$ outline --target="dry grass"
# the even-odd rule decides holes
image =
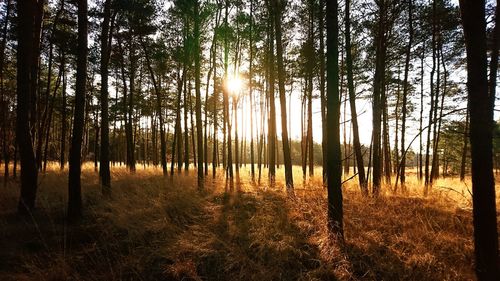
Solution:
[[[36,212],[29,217],[19,217],[15,212],[18,193],[17,182],[9,182],[0,192],[0,280],[268,280],[473,280],[473,249],[469,186],[454,179],[440,179],[426,198],[422,197],[423,187],[413,176],[408,178],[407,190],[403,193],[394,193],[386,186],[380,199],[364,198],[359,193],[355,178],[345,183],[344,190],[346,244],[342,247],[327,237],[325,212],[326,200],[320,177],[303,180],[299,167],[294,172],[296,196],[289,199],[283,189],[283,169],[278,170],[276,186],[269,186],[265,170],[260,184],[251,182],[248,168],[243,168],[233,184],[227,183],[221,174],[217,179],[207,178],[205,191],[196,189],[196,178],[194,172],[177,174],[174,178],[163,176],[160,169],[140,167],[133,175],[122,167],[112,167],[113,199],[102,200],[96,172],[91,165],[85,165],[82,178],[85,212],[84,220],[79,225],[67,225],[64,218],[68,172],[51,165],[48,172],[40,176],[40,186]],[[316,169],[315,173],[321,176],[321,169]]]

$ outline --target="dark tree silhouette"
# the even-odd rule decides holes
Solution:
[[[101,87],[100,99],[101,105],[101,132],[100,155],[100,173],[102,189],[102,193],[107,196],[109,196],[111,191],[110,163],[109,136],[109,112],[108,110],[109,106],[108,77],[109,73],[108,66],[110,57],[112,32],[110,32],[111,4],[112,0],[106,0],[104,3],[104,8],[101,38],[101,63],[100,61]]]
[[[32,80],[36,78],[31,75],[32,70],[35,66],[32,62],[37,60],[33,49],[34,41],[38,39],[34,35],[36,21],[34,20],[35,14],[38,4],[36,0],[28,0],[24,1],[17,1],[18,32],[17,63],[17,79],[16,138],[19,149],[20,160],[21,164],[21,184],[20,197],[18,207],[19,213],[26,213],[30,212],[34,209],[37,190],[37,179],[38,173],[30,128],[30,114],[33,114],[32,89],[33,84]]]
[[[331,233],[343,238],[343,204],[341,184],[342,173],[341,164],[340,133],[340,104],[339,81],[338,50],[339,24],[338,26],[338,4],[336,0],[327,0],[326,3],[326,36],[327,56],[326,70],[327,76],[326,107],[326,128],[329,129],[325,132],[327,135],[327,151],[326,170],[328,197],[328,226]]]
[[[460,6],[465,38],[467,58],[467,87],[470,104],[470,137],[472,164],[473,219],[476,272],[478,280],[499,280],[498,236],[495,195],[495,185],[493,173],[492,134],[492,114],[491,97],[488,89],[485,6],[484,0],[460,0]]]
[[[75,103],[73,129],[69,158],[69,170],[68,193],[68,219],[75,220],[82,216],[81,180],[81,157],[82,143],[84,127],[87,73],[87,27],[88,23],[87,14],[87,0],[78,0],[78,36],[77,59],[77,68],[75,94]]]

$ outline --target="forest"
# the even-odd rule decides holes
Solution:
[[[500,29],[498,0],[0,0],[0,280],[480,280],[500,280],[498,205],[500,198],[495,179],[500,172],[500,117],[496,104]]]

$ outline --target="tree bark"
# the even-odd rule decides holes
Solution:
[[[30,129],[30,113],[33,113],[32,90],[33,85],[31,73],[33,66],[33,61],[37,59],[32,47],[37,39],[34,35],[35,25],[34,16],[34,12],[38,4],[36,0],[27,0],[25,1],[17,1],[18,28],[17,65],[17,89],[16,126],[16,138],[19,150],[21,165],[21,184],[20,197],[18,205],[18,212],[22,214],[30,214],[35,207],[35,203],[37,190],[37,178],[38,174]]]
[[[400,175],[401,185],[403,190],[405,187],[405,183],[406,177],[405,173],[406,165],[405,141],[406,127],[407,109],[408,91],[408,83],[409,69],[411,57],[411,51],[413,40],[413,0],[408,0],[408,13],[409,35],[408,44],[406,50],[405,64],[404,71],[403,92],[401,130],[401,161],[399,164],[398,175]],[[394,148],[397,150],[397,147]],[[396,183],[397,186],[397,180]]]
[[[265,0],[268,2],[268,17],[267,32],[269,48],[267,55],[268,73],[268,90],[269,106],[268,151],[269,179],[272,185],[275,181],[276,171],[276,157],[275,153],[276,149],[276,120],[275,97],[275,72],[274,65],[275,61],[274,56],[274,38],[275,34],[274,23],[275,11],[274,13],[273,3],[269,3],[269,0]]]
[[[250,133],[250,152],[251,176],[253,182],[255,179],[254,154],[254,107],[253,84],[253,80],[252,82],[253,76],[253,17],[254,1],[250,0],[250,14],[249,47],[249,85],[250,107],[250,126],[251,124]]]
[[[111,39],[112,35],[110,31],[111,5],[112,0],[106,0],[104,3],[104,15],[101,34],[101,59],[100,63],[101,85],[100,97],[101,107],[101,133],[100,156],[100,166],[99,173],[101,180],[102,195],[109,196],[111,192],[110,160],[109,137],[109,103],[108,80],[109,72],[108,68],[110,56]]]
[[[77,68],[75,94],[75,105],[73,131],[69,157],[68,206],[68,220],[75,220],[81,217],[82,213],[81,182],[80,183],[81,169],[81,149],[84,126],[85,100],[87,76],[87,26],[88,22],[87,17],[87,0],[78,0],[78,36],[77,59]]]
[[[325,5],[324,0],[319,0],[319,12],[318,16],[319,20],[319,71],[320,80],[319,78],[320,94],[321,113],[322,127],[322,131],[325,132],[326,130],[326,112],[325,83],[325,63],[324,30],[324,7]],[[326,150],[327,152],[326,143],[326,134],[322,133],[322,153],[323,159],[322,163],[323,169],[323,183],[326,184],[326,169],[323,168],[326,167]]]
[[[386,33],[385,31],[387,27],[387,5],[386,0],[381,0],[378,4],[379,4],[377,34],[375,39],[376,49],[376,65],[374,81],[373,100],[373,142],[372,146],[373,178],[373,194],[378,195],[381,185],[381,177],[382,165],[381,158],[382,154],[381,147],[382,99],[382,93],[384,90],[385,69],[386,51]]]
[[[461,0],[460,5],[462,21],[465,36],[467,60],[467,87],[470,104],[470,134],[472,165],[473,218],[476,273],[478,280],[500,280],[499,272],[498,241],[495,194],[495,185],[493,173],[492,136],[492,111],[490,91],[488,91],[487,64],[485,7],[485,0]]]
[[[196,106],[196,123],[197,133],[198,161],[198,188],[204,188],[203,155],[204,157],[203,148],[203,128],[201,112],[201,96],[200,65],[201,54],[200,39],[200,23],[199,6],[199,2],[200,1],[196,0],[194,6],[195,21],[194,26],[195,48],[195,84]]]
[[[351,46],[350,21],[350,0],[346,0],[345,7],[345,33],[346,55],[347,79],[348,85],[349,97],[351,116],[353,135],[353,142],[356,161],[358,172],[358,177],[361,190],[363,194],[368,195],[368,190],[367,183],[365,175],[364,163],[359,136],[359,130],[357,117],[356,102],[356,97],[353,79],[353,63]]]
[[[340,137],[340,95],[339,90],[338,47],[339,30],[338,21],[338,4],[336,0],[327,0],[326,5],[327,47],[327,62],[326,66],[327,76],[327,97],[326,124],[328,129],[325,133],[327,134],[327,163],[326,170],[328,185],[328,227],[331,233],[343,240],[343,204],[341,184],[342,173],[341,160]]]
[[[275,13],[274,22],[275,22],[276,40],[277,67],[278,73],[278,79],[280,102],[282,134],[282,141],[285,172],[285,178],[286,186],[289,191],[293,189],[293,177],[290,148],[287,125],[286,99],[285,84],[285,71],[283,61],[283,52],[282,35],[281,24],[282,12],[284,4],[281,0],[274,0]]]
[[[160,159],[162,167],[163,174],[167,176],[167,170],[166,149],[166,139],[164,127],[164,121],[162,111],[161,99],[162,101],[161,92],[161,83],[157,83],[151,63],[150,56],[149,58],[149,53],[144,42],[141,37],[141,44],[143,48],[145,54],[146,62],[152,83],[154,88],[156,99],[156,109],[159,120],[160,138]]]

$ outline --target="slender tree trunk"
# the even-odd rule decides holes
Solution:
[[[99,170],[101,181],[102,194],[109,197],[111,192],[110,159],[109,126],[109,103],[108,80],[109,72],[108,68],[110,56],[111,39],[112,35],[110,31],[111,5],[112,0],[106,0],[104,3],[104,11],[101,35],[101,59],[100,63],[101,85],[100,99],[101,105],[101,134],[100,157],[100,170]]]
[[[4,184],[7,184],[9,176],[10,148],[9,149],[10,138],[10,133],[7,132],[11,130],[9,123],[9,101],[5,98],[4,79],[5,52],[6,48],[7,38],[7,30],[10,19],[11,5],[11,0],[7,0],[6,5],[6,10],[2,30],[2,37],[0,45],[0,98],[1,98],[0,102],[1,110],[3,111],[2,118],[2,137],[3,143],[2,143],[4,158]]]
[[[470,114],[469,107],[469,99],[467,99],[467,107],[466,116],[463,135],[463,146],[461,158],[460,179],[461,182],[465,181],[466,167],[467,154],[468,150],[469,129],[469,118]]]
[[[192,89],[191,85],[191,81],[189,81],[188,86],[189,91],[188,92],[189,106],[190,122],[191,138],[191,142],[193,158],[193,164],[196,169],[197,165],[197,150],[196,137],[197,139],[195,132],[196,128],[195,121],[195,117],[193,117],[193,105],[191,89]]]
[[[213,136],[213,143],[212,160],[212,164],[213,172],[212,176],[215,180],[218,163],[217,159],[218,157],[218,138],[217,134],[218,130],[218,108],[217,106],[219,102],[219,91],[217,85],[217,35],[218,35],[217,31],[219,26],[219,21],[221,10],[219,10],[217,15],[216,26],[214,29],[213,41],[213,45],[212,62],[214,75],[213,76]]]
[[[321,111],[322,131],[326,132],[326,109],[325,86],[325,58],[324,35],[324,8],[325,4],[324,0],[319,0],[319,15],[318,13],[319,21],[319,75],[320,97]],[[327,135],[324,133],[322,135],[322,162],[323,184],[327,183],[326,182],[326,161],[327,157],[326,152],[327,152],[326,143],[326,139]]]
[[[190,162],[189,149],[189,135],[188,118],[189,106],[188,101],[189,103],[188,96],[188,85],[187,80],[189,79],[187,75],[184,80],[183,101],[184,109],[184,170],[188,172]]]
[[[17,39],[18,37],[17,56],[17,93],[16,122],[16,142],[19,147],[19,151],[21,163],[21,182],[20,197],[18,205],[18,211],[22,214],[29,214],[34,209],[37,190],[37,179],[38,173],[33,147],[32,137],[30,131],[30,113],[33,113],[32,91],[33,81],[30,72],[34,66],[32,62],[37,60],[35,53],[32,47],[37,39],[33,34],[38,27],[35,27],[34,14],[37,4],[37,0],[29,0],[25,1],[17,1],[18,28]]]
[[[135,90],[137,61],[134,38],[132,38],[132,35],[129,35],[129,74],[129,96],[127,108],[128,112],[128,121],[126,125],[127,137],[128,159],[128,166],[131,172],[135,172],[136,168],[135,149],[134,119],[135,95]],[[132,32],[132,30],[129,31]]]
[[[423,122],[424,102],[423,104],[424,96],[424,71],[425,49],[425,41],[423,41],[422,46],[422,52],[421,61],[420,72],[421,70],[420,77],[420,107],[419,130],[419,161],[418,165],[419,167],[419,171],[418,175],[419,181],[421,181],[423,177],[423,141],[422,137],[423,133]]]
[[[160,159],[162,167],[163,174],[167,176],[167,170],[166,149],[166,139],[164,128],[164,121],[162,111],[161,99],[162,101],[161,92],[161,83],[157,83],[151,63],[148,51],[144,42],[141,37],[141,43],[145,54],[146,62],[152,83],[154,88],[156,99],[156,109],[159,120],[160,138]]]
[[[339,30],[338,21],[338,4],[336,0],[327,0],[326,5],[327,47],[327,110],[326,114],[327,128],[330,128],[325,132],[327,135],[327,168],[328,190],[328,226],[331,233],[343,239],[343,204],[341,184],[342,171],[341,164],[340,137],[340,95],[339,90],[338,47]]]
[[[43,129],[46,130],[45,134],[44,151],[43,172],[46,172],[47,163],[48,159],[48,153],[49,141],[51,125],[52,124],[53,112],[55,102],[55,98],[58,90],[61,83],[63,68],[62,64],[61,63],[60,67],[57,80],[56,79],[56,84],[52,95],[50,99],[50,104],[48,110],[48,119],[46,128]]]
[[[500,33],[500,13],[499,0],[496,1],[495,16],[495,25],[493,30],[491,52],[490,56],[489,71],[490,69],[489,76],[489,95],[491,99],[491,107],[493,108],[491,111],[492,115],[491,117],[494,121],[494,107],[495,109],[497,78],[499,57]]]
[[[80,218],[82,213],[81,182],[80,183],[81,165],[81,147],[84,127],[85,99],[87,76],[87,26],[88,22],[87,17],[87,0],[78,0],[78,36],[77,59],[77,68],[75,94],[75,106],[73,130],[69,158],[68,205],[68,219],[73,220]]]
[[[200,1],[196,0],[194,5],[195,21],[194,28],[195,50],[194,54],[195,58],[195,78],[196,112],[197,141],[198,153],[198,188],[204,188],[203,155],[204,157],[203,148],[203,128],[201,112],[201,98],[200,63],[201,58],[200,35],[200,23],[199,6],[199,2]]]
[[[426,146],[425,167],[425,180],[424,195],[426,195],[428,191],[428,187],[430,183],[429,164],[430,156],[430,152],[431,146],[430,148],[431,140],[430,138],[431,134],[431,130],[433,122],[433,116],[435,101],[434,76],[436,68],[436,28],[437,30],[436,23],[436,0],[433,0],[432,25],[432,69],[430,75],[430,96],[431,100],[430,103],[431,105],[429,113],[429,119],[427,131],[427,142]]]
[[[308,44],[310,49],[309,66],[308,65],[309,70],[308,93],[307,97],[308,101],[307,112],[307,118],[308,122],[307,127],[307,138],[309,153],[309,175],[311,178],[314,174],[314,147],[313,143],[312,108],[313,82],[314,70],[314,66],[316,59],[315,55],[314,42],[314,1],[309,0],[309,8],[310,18],[309,29],[309,33]]]
[[[229,116],[229,95],[227,87],[223,87],[224,116],[225,122],[224,132],[227,133],[227,139],[226,143],[227,149],[227,160],[226,164],[227,174],[232,181],[233,177],[233,173],[232,152],[231,127]],[[229,45],[227,33],[224,37],[224,81],[228,81],[228,65]],[[229,0],[226,0],[225,5],[225,15],[224,24],[225,28],[228,28],[229,4]]]
[[[351,49],[350,18],[350,0],[346,0],[345,7],[345,33],[346,55],[347,80],[348,84],[349,97],[351,116],[352,127],[353,133],[353,142],[356,161],[358,172],[358,177],[361,190],[366,196],[368,193],[367,181],[365,175],[364,163],[359,136],[359,130],[357,117],[356,102],[356,97],[354,85],[353,70],[353,61]]]
[[[277,67],[278,73],[278,79],[280,102],[282,134],[282,141],[285,172],[285,178],[287,189],[289,190],[293,189],[293,176],[291,160],[290,146],[287,125],[286,99],[285,84],[285,71],[283,61],[283,55],[282,32],[281,28],[282,12],[284,4],[281,0],[274,0],[275,14],[274,20],[275,24],[276,40]]]
[[[304,181],[306,179],[307,159],[307,146],[308,142],[307,133],[305,130],[305,122],[306,118],[305,114],[305,110],[308,86],[307,85],[308,81],[307,80],[309,79],[304,79],[306,80],[305,82],[306,86],[304,87],[304,91],[301,103],[301,148],[302,172]]]
[[[400,76],[400,67],[398,64],[398,84],[396,92],[396,103],[394,111],[395,123],[395,128],[394,133],[395,131],[394,148],[394,161],[392,166],[393,172],[397,174],[398,177],[399,169],[398,171],[399,163],[399,152],[398,148],[399,140],[399,124],[400,114],[399,109],[401,102],[401,97]],[[397,182],[396,180],[396,184],[397,186]]]
[[[253,80],[252,82],[253,76],[253,57],[254,59],[253,52],[253,19],[254,1],[250,0],[250,16],[249,39],[249,88],[250,110],[250,155],[251,175],[252,181],[255,181],[254,152],[254,107]]]
[[[67,95],[66,97],[67,84],[66,67],[65,54],[64,50],[61,50],[62,54],[61,55],[61,62],[63,69],[63,75],[62,96],[61,117],[61,121],[60,156],[60,169],[63,170],[65,166],[66,160],[65,154],[66,152],[66,144],[67,136],[66,138],[67,126],[66,114],[67,110]]]
[[[460,6],[466,44],[467,62],[467,86],[470,103],[470,133],[472,164],[473,214],[475,259],[476,273],[478,280],[500,280],[499,265],[497,218],[495,196],[495,185],[493,173],[492,136],[492,115],[491,96],[488,90],[487,69],[487,61],[485,7],[485,0],[460,0]]]
[[[49,42],[49,55],[48,59],[47,80],[46,87],[43,99],[44,105],[43,113],[37,125],[37,136],[36,151],[35,155],[36,155],[37,166],[39,171],[42,171],[42,160],[43,158],[42,149],[44,137],[44,134],[46,130],[46,123],[48,116],[48,110],[50,97],[52,77],[53,53],[53,46],[54,46],[53,42]],[[41,108],[38,109],[41,111]]]
[[[386,97],[387,90],[384,85],[382,92],[382,115],[383,113],[382,120],[382,136],[383,140],[382,142],[383,148],[384,170],[385,181],[390,187],[391,183],[391,171],[392,173],[391,164],[391,156],[390,147],[388,117],[387,95]]]
[[[433,121],[433,129],[432,150],[432,154],[431,169],[429,177],[429,183],[431,187],[438,172],[438,157],[439,159],[438,150],[438,144],[439,135],[438,126],[440,118],[438,118],[438,111],[441,107],[439,102],[440,98],[441,74],[441,60],[440,51],[442,47],[441,39],[439,41],[440,33],[438,33],[437,36],[438,40],[436,44],[437,71],[436,76],[436,83],[434,103]],[[444,92],[442,96],[441,94],[441,99],[444,98]]]
[[[31,68],[31,85],[30,110],[29,119],[30,117],[31,136],[33,143],[38,132],[36,131],[39,120],[39,114],[41,114],[41,110],[39,110],[39,106],[37,104],[39,99],[38,95],[41,89],[38,87],[42,84],[39,83],[40,75],[40,62],[41,42],[43,26],[44,8],[45,0],[35,0],[35,3],[33,7],[34,13],[32,14],[34,19],[34,25],[33,32],[34,36],[32,42],[32,46],[33,52]]]
[[[269,21],[267,25],[268,30],[267,34],[268,38],[269,49],[267,54],[268,74],[269,75],[268,82],[269,111],[268,138],[268,151],[269,179],[272,185],[275,181],[276,171],[276,157],[275,153],[276,149],[276,120],[275,97],[275,71],[274,66],[275,62],[274,55],[274,38],[275,34],[274,23],[273,23],[275,15],[273,5],[273,3],[269,3],[269,0],[265,0],[268,2],[268,15]]]
[[[238,175],[239,173],[240,162],[239,153],[239,143],[238,128],[237,107],[238,101],[238,97],[232,96],[233,106],[234,123],[235,141],[234,147],[235,153],[235,160],[234,158],[235,170]]]
[[[376,65],[374,81],[373,104],[373,137],[372,151],[373,169],[373,194],[378,195],[381,185],[381,175],[382,167],[381,159],[382,153],[381,148],[382,98],[382,93],[384,90],[385,68],[386,52],[386,33],[385,31],[387,27],[386,19],[387,13],[386,0],[379,1],[379,5],[377,34],[375,39],[376,49]]]
[[[413,0],[408,0],[408,13],[409,35],[408,44],[406,50],[405,65],[404,70],[403,93],[402,109],[401,140],[401,161],[399,164],[398,175],[400,175],[401,184],[403,191],[405,188],[405,182],[406,178],[405,174],[406,164],[406,149],[405,144],[406,124],[407,112],[408,88],[409,84],[408,83],[409,70],[411,57],[411,51],[413,40]],[[394,148],[397,150],[397,147]],[[397,179],[396,184],[397,186]]]

